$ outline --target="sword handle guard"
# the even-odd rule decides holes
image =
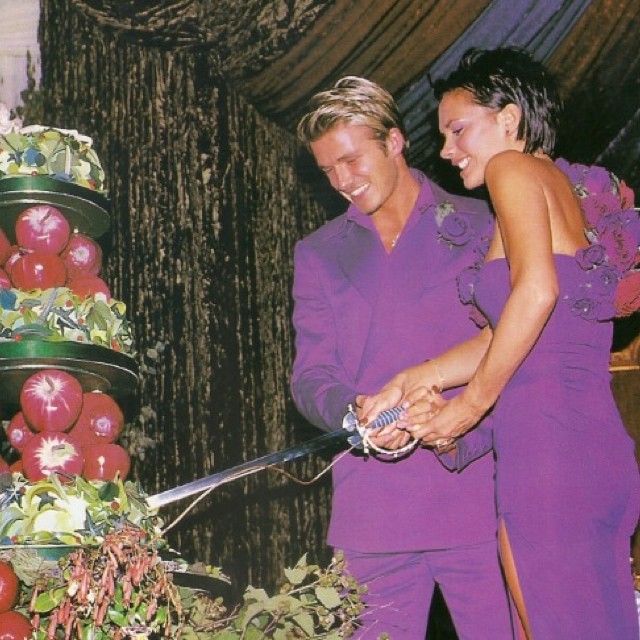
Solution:
[[[342,424],[342,428],[351,433],[357,431],[361,440],[359,444],[363,449],[365,455],[369,455],[369,448],[379,453],[387,455],[392,455],[395,459],[401,454],[411,450],[415,447],[418,441],[414,438],[402,448],[395,450],[387,449],[378,446],[369,440],[369,434],[374,430],[384,427],[398,420],[404,409],[402,406],[397,406],[387,410],[381,411],[373,421],[365,426],[361,424],[357,417],[357,413],[353,404],[347,405],[347,412],[343,418]],[[353,437],[349,439],[350,444],[354,445]]]

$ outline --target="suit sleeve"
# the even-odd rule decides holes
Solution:
[[[347,405],[354,401],[357,392],[347,381],[347,376],[339,360],[334,312],[328,301],[327,285],[323,286],[321,262],[303,240],[296,245],[294,257],[293,314],[296,353],[293,366],[291,385],[294,400],[300,412],[315,426],[326,431],[340,430]]]
[[[489,415],[476,427],[457,440],[455,450],[450,453],[436,454],[443,465],[451,471],[461,472],[470,464],[492,451],[493,447],[493,434],[492,419]]]

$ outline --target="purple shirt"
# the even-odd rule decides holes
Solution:
[[[468,243],[456,246],[441,240],[437,221],[452,203],[457,212],[465,212],[478,230],[492,223],[486,204],[476,200],[449,195],[418,172],[413,173],[422,182],[419,197],[393,252],[387,254],[370,217],[351,206],[346,213],[322,226],[296,245],[293,295],[296,350],[292,379],[293,396],[302,415],[323,430],[339,429],[348,404],[360,393],[374,393],[400,370],[434,356],[478,332],[457,295],[456,276],[475,260]],[[448,472],[431,451],[420,448],[401,460],[386,461],[354,454],[345,455],[333,468],[333,496],[329,543],[336,547],[369,552],[385,552],[451,548],[495,539],[496,526],[492,456],[485,456],[462,473]]]

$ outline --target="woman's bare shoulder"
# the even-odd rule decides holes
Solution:
[[[492,177],[497,177],[505,173],[510,176],[520,173],[530,176],[532,171],[538,173],[543,171],[545,161],[530,154],[521,152],[516,150],[506,150],[496,154],[490,158],[487,164],[486,171],[487,178]]]
[[[544,190],[544,186],[547,179],[545,165],[546,161],[528,154],[513,150],[508,150],[496,154],[488,161],[485,172],[485,181],[490,193],[502,192],[506,190],[512,194],[518,193],[522,195]]]

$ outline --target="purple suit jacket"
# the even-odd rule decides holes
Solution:
[[[370,218],[353,207],[296,244],[293,294],[296,353],[292,377],[292,392],[299,410],[312,423],[323,430],[339,429],[347,406],[358,393],[374,393],[399,370],[435,356],[478,331],[458,297],[456,275],[475,260],[470,242],[455,245],[441,239],[443,213],[454,206],[456,212],[465,212],[474,230],[485,229],[493,222],[484,202],[450,195],[415,171],[421,183],[420,195],[394,250],[388,255]],[[462,473],[450,473],[431,451],[420,448],[401,460],[385,461],[350,453],[333,467],[333,496],[329,543],[335,547],[368,552],[385,552],[453,548],[494,539],[496,529],[492,456],[485,456]]]

